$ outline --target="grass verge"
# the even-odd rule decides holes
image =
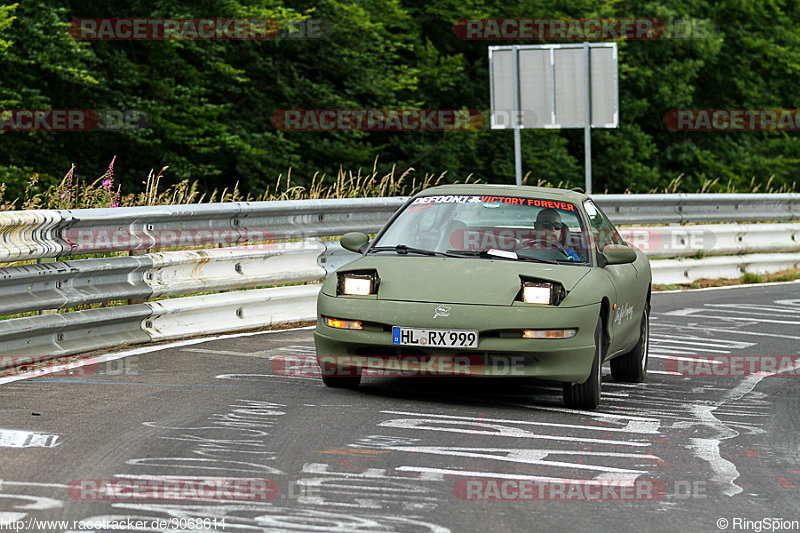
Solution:
[[[739,285],[754,284],[772,282],[786,282],[800,279],[800,269],[789,269],[769,274],[758,274],[745,272],[742,277],[738,278],[709,279],[705,278],[699,279],[691,283],[681,284],[653,284],[652,291],[658,291],[688,289],[695,289]]]

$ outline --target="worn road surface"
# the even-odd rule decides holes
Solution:
[[[156,531],[470,531],[749,531],[800,527],[800,294],[798,283],[653,295],[649,379],[643,384],[614,383],[605,367],[602,407],[594,412],[564,409],[559,387],[516,379],[367,377],[358,390],[327,389],[314,373],[312,329],[237,335],[121,350],[77,370],[34,377],[12,376],[0,379],[0,531]],[[708,356],[741,356],[739,366],[704,362]],[[743,371],[754,357],[768,369],[759,374]]]

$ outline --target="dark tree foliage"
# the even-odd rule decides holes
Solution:
[[[380,171],[413,167],[419,172],[446,172],[451,181],[471,175],[495,183],[512,183],[514,170],[512,134],[508,131],[358,132],[289,132],[277,130],[269,120],[276,109],[450,108],[487,110],[489,100],[487,45],[509,43],[459,40],[452,27],[459,18],[508,17],[545,18],[625,17],[692,20],[703,19],[712,31],[686,38],[620,42],[620,128],[593,131],[594,190],[643,192],[664,186],[683,173],[682,189],[694,191],[709,179],[740,186],[752,181],[792,185],[800,169],[798,135],[793,132],[672,132],[664,126],[664,114],[675,108],[795,109],[800,73],[800,5],[792,0],[760,2],[689,0],[650,1],[522,0],[509,2],[497,0],[131,0],[29,0],[0,7],[0,109],[132,109],[148,117],[141,128],[115,131],[67,132],[0,132],[0,174],[11,198],[20,193],[32,172],[40,173],[45,185],[59,181],[72,164],[101,172],[115,154],[122,185],[132,193],[150,169],[170,165],[169,178],[198,180],[204,188],[224,188],[239,180],[242,190],[258,193],[291,167],[294,183],[309,184],[315,172],[335,174],[338,169],[371,168],[377,156]],[[283,27],[302,19],[324,20],[328,25],[322,39],[79,41],[68,35],[69,20],[94,17],[275,19]],[[523,131],[523,167],[533,183],[540,179],[579,187],[583,181],[583,131]]]

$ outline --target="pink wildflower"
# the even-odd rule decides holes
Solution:
[[[73,163],[64,180],[64,192],[61,193],[61,198],[67,198],[67,200],[70,200],[70,191],[72,187],[72,180],[74,172],[75,165]]]
[[[108,168],[104,175],[104,179],[102,183],[102,188],[107,191],[111,190],[113,183],[114,163],[116,158],[116,154],[112,159]]]
[[[119,200],[121,189],[121,184],[120,184],[115,194],[114,199],[111,205],[112,209],[113,208],[119,207]]]

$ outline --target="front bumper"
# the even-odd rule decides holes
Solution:
[[[589,376],[595,352],[594,331],[600,311],[600,304],[568,308],[519,304],[500,306],[449,304],[450,316],[433,318],[435,308],[440,304],[430,303],[379,300],[372,298],[334,297],[320,293],[317,306],[318,320],[314,337],[318,361],[329,363],[337,360],[363,368],[389,369],[397,367],[397,360],[427,361],[431,356],[437,360],[437,375],[448,375],[448,368],[454,369],[452,375],[531,377],[540,379],[575,383],[584,382]],[[478,349],[463,349],[398,346],[392,343],[391,326],[446,329],[477,329],[480,337]],[[522,329],[560,329],[577,328],[577,335],[567,339],[524,339],[520,337]],[[332,317],[365,322],[363,330],[336,329],[326,326],[322,317]],[[414,375],[414,365],[401,364],[402,369],[411,371],[408,375]],[[387,365],[387,358],[395,361]]]

